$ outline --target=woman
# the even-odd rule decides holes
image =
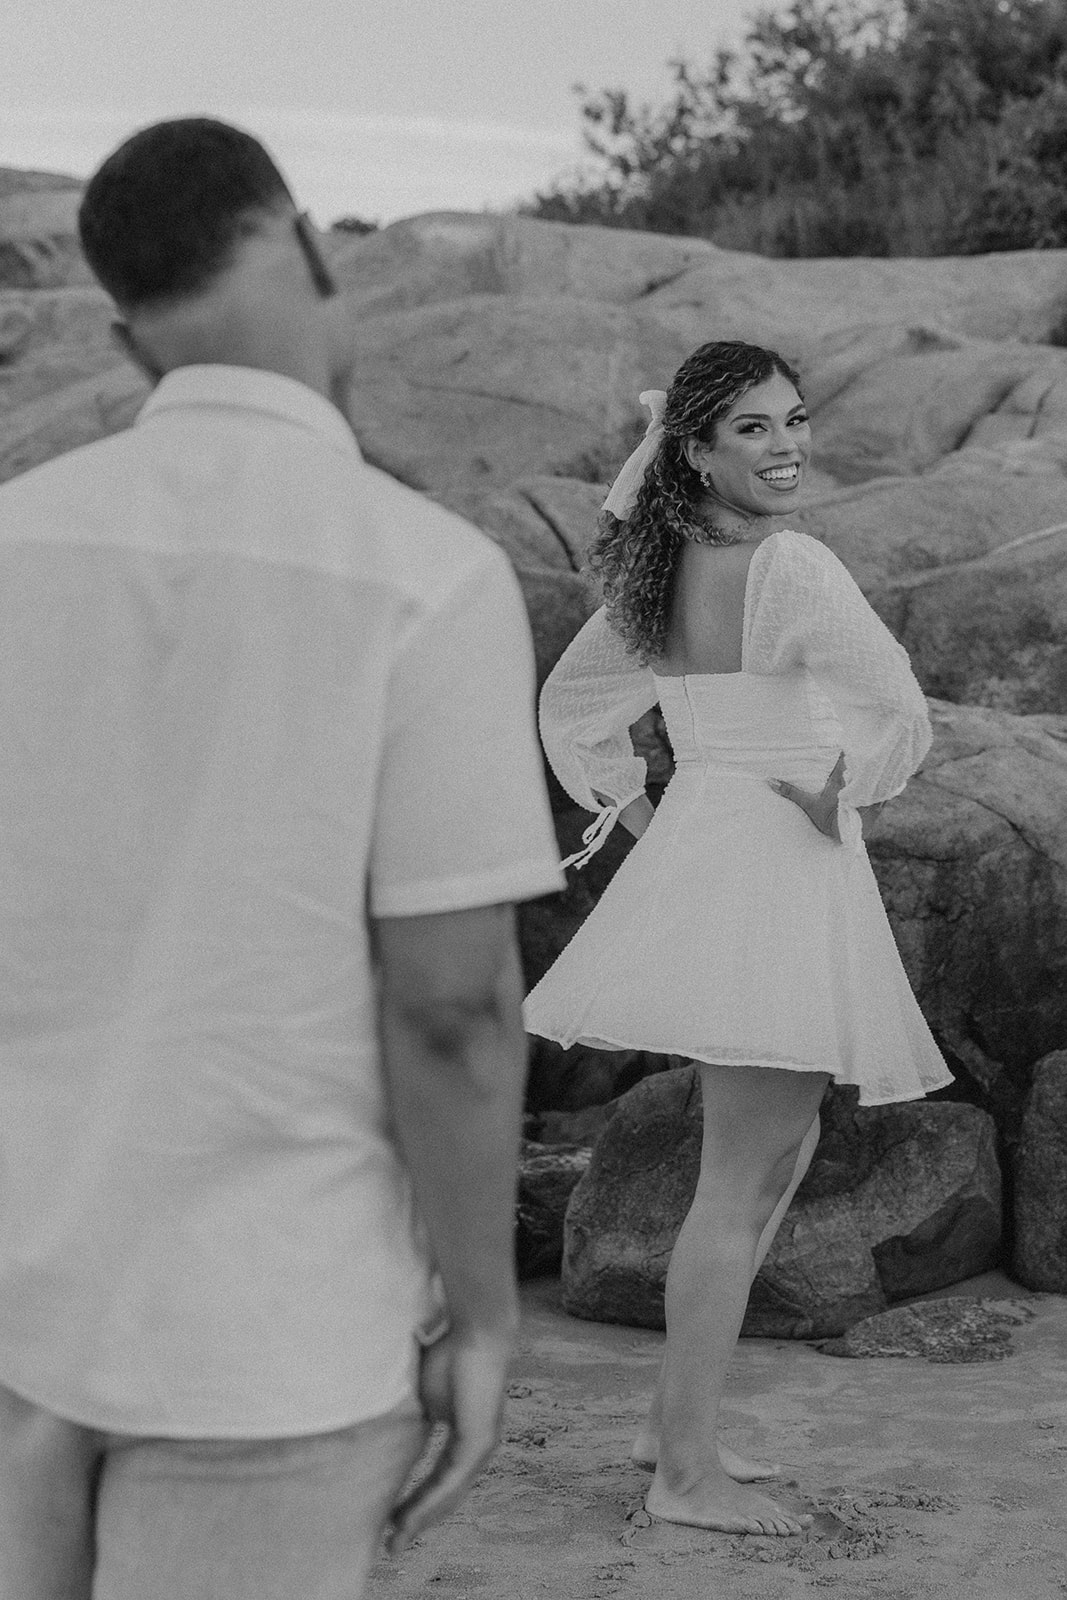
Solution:
[[[646,1508],[659,1518],[732,1532],[794,1534],[812,1519],[784,1511],[750,1480],[773,1475],[717,1446],[719,1401],[753,1277],[818,1142],[818,1107],[829,1079],[858,1085],[862,1105],[914,1098],[952,1081],[907,983],[862,841],[861,813],[899,794],[930,745],[926,704],[902,648],[878,619],[841,563],[821,544],[788,528],[811,452],[810,429],[796,374],[777,353],[730,341],[703,345],[680,367],[668,392],[647,394],[653,423],[609,493],[589,557],[606,600],[566,651],[542,691],[541,724],[545,748],[560,781],[578,803],[599,812],[573,865],[583,865],[619,819],[639,840],[586,922],[526,1001],[526,1027],[560,1042],[685,1054],[700,1070],[704,1121],[702,1162],[694,1201],[677,1240],[666,1281],[666,1356],[659,1390],[633,1455],[656,1464]],[[655,813],[626,730],[658,700],[672,744],[677,770]]]

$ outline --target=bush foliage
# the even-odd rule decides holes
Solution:
[[[525,211],[538,217],[703,236],[723,245],[781,256],[935,254],[1067,245],[1067,0],[792,0],[784,9],[758,13],[739,52],[719,51],[704,71],[683,60],[672,62],[671,96],[663,106],[634,105],[625,89],[579,90],[585,143],[597,160],[597,172],[538,194]]]

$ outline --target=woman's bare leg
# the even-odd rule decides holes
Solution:
[[[739,1334],[761,1238],[791,1183],[801,1146],[817,1112],[828,1075],[759,1068],[700,1067],[704,1107],[704,1131],[701,1167],[694,1199],[673,1252],[666,1284],[667,1341],[659,1460],[646,1502],[649,1512],[663,1519],[732,1532],[783,1534],[799,1532],[812,1519],[787,1513],[754,1487],[737,1483],[723,1471],[716,1449],[719,1406],[728,1367]]]
[[[820,1120],[817,1112],[800,1146],[791,1180],[760,1236],[754,1261],[753,1280],[760,1269],[792,1200],[812,1161],[820,1136]],[[658,1458],[662,1420],[664,1361],[660,1366],[647,1418],[635,1439],[630,1458],[639,1466],[654,1469]],[[740,1482],[755,1482],[766,1481],[780,1475],[780,1465],[756,1461],[740,1455],[724,1444],[720,1437],[718,1444],[720,1464],[728,1475]]]

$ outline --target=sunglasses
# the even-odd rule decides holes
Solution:
[[[337,284],[322,252],[317,233],[309,213],[305,211],[297,215],[293,221],[294,231],[316,288],[325,299],[337,294]]]

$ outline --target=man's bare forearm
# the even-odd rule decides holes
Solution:
[[[446,1291],[450,1318],[455,1329],[478,1329],[509,1336],[517,1321],[513,1239],[516,1178],[525,1076],[526,1044],[521,1022],[521,978],[510,937],[489,994],[448,1003],[427,1005],[386,989],[381,1016],[383,1057],[396,1137],[411,1176],[415,1196]]]

